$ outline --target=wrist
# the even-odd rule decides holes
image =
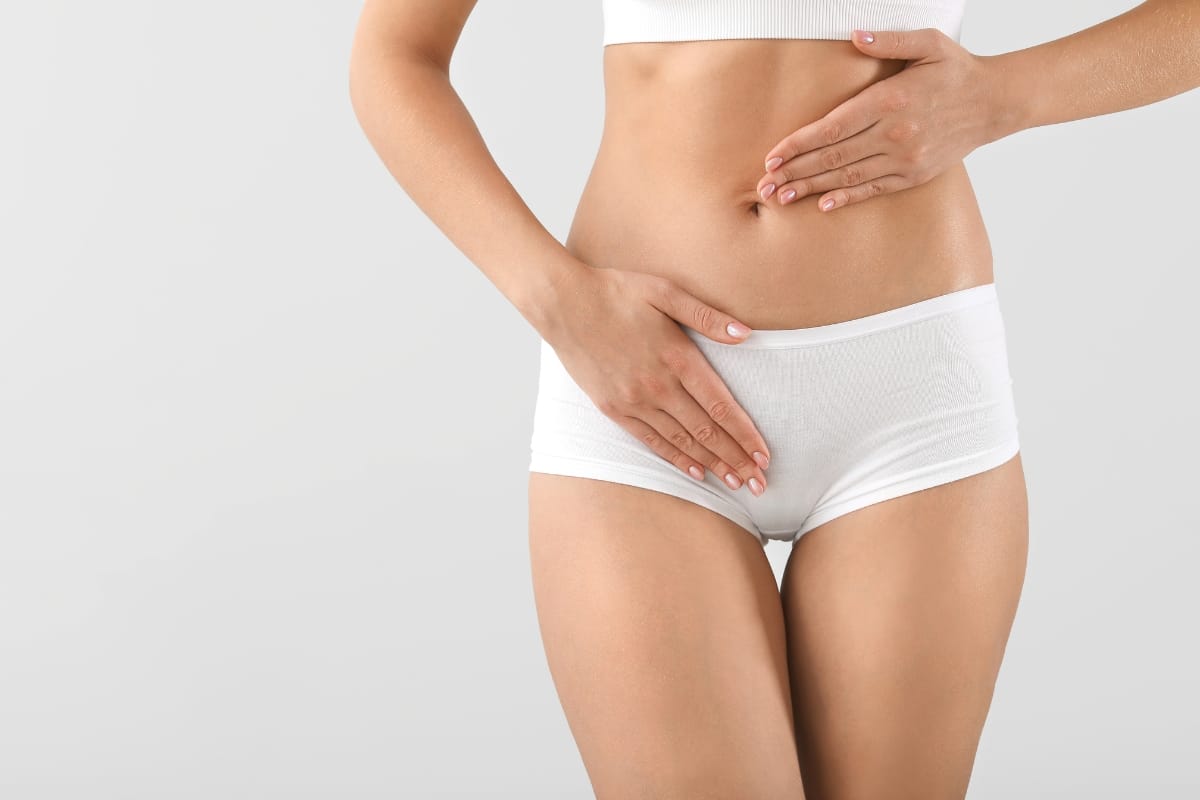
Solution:
[[[1036,87],[1026,80],[1015,59],[1016,52],[980,57],[984,66],[985,90],[989,103],[990,113],[987,128],[987,139],[989,143],[1035,126],[1034,102],[1036,98]]]
[[[580,290],[580,284],[591,266],[579,260],[568,256],[530,269],[513,298],[513,303],[519,312],[537,331],[542,338],[548,341],[553,339],[561,323],[564,301]]]

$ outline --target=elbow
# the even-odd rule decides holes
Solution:
[[[367,131],[371,118],[380,112],[381,92],[386,90],[387,84],[400,81],[403,77],[404,65],[384,56],[378,47],[358,45],[352,48],[347,70],[347,93],[351,108],[360,125]]]
[[[448,69],[436,59],[415,48],[409,47],[386,47],[356,43],[351,49],[347,72],[347,90],[352,109],[361,122],[373,106],[378,103],[380,93],[391,94],[404,91],[408,86],[420,83],[433,71],[449,80]]]
[[[352,109],[361,122],[369,91],[370,77],[377,69],[373,64],[377,56],[368,49],[357,42],[352,46],[346,74],[347,80],[347,93]]]

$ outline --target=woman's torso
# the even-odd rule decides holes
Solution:
[[[882,61],[859,53],[849,41],[809,39],[730,39],[719,40],[619,43],[604,48],[605,120],[600,146],[565,244],[570,253],[591,266],[637,270],[667,276],[701,299],[760,329],[808,327],[866,315],[992,280],[991,248],[968,175],[961,161],[923,185],[824,212],[817,209],[818,192],[781,206],[775,194],[765,202],[755,193],[767,151],[789,133],[825,115],[838,104],[904,67],[903,61]]]

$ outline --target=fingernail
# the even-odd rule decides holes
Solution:
[[[781,164],[783,159],[777,156],[766,161],[765,166],[767,171],[770,171],[776,168]]]
[[[833,208],[835,201],[832,199],[827,199],[821,203],[821,209],[827,211]]]
[[[740,482],[737,476],[732,473],[727,473],[724,479],[727,484],[733,489],[737,489],[740,488]]]
[[[776,187],[775,183],[770,183],[761,188],[760,194],[764,200],[769,198],[769,197],[774,191]]]
[[[764,490],[761,484],[756,477],[752,477],[748,480],[748,484],[752,493],[756,496],[761,496]]]
[[[694,465],[690,465],[688,469],[689,472],[696,480],[701,481],[704,479],[704,472],[700,469]]]
[[[768,466],[769,461],[765,455],[758,451],[753,451],[752,457],[761,469],[766,470]]]
[[[748,335],[751,331],[747,327],[737,322],[730,322],[726,329],[729,335],[736,337],[743,337]]]
[[[872,33],[855,29],[854,33],[861,42],[869,44],[874,42],[875,39]]]
[[[780,200],[785,203],[794,199],[797,193],[794,189],[786,189],[780,196]]]

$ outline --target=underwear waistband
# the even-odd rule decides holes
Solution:
[[[865,316],[818,326],[793,329],[755,329],[739,344],[717,342],[686,326],[680,326],[694,340],[718,347],[757,348],[773,348],[830,342],[895,327],[937,315],[998,301],[995,282],[988,282]]]

